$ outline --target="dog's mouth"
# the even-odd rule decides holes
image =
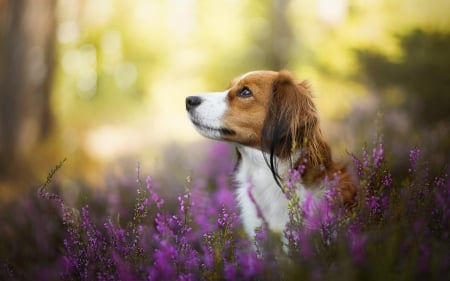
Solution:
[[[224,127],[219,127],[217,128],[205,125],[200,122],[196,120],[192,119],[192,123],[201,131],[206,132],[218,132],[222,135],[233,135],[236,133],[232,130]]]

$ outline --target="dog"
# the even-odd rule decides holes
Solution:
[[[290,72],[283,70],[278,72],[272,71],[257,71],[249,72],[233,80],[228,89],[222,92],[208,93],[186,97],[185,104],[190,120],[201,135],[211,139],[229,142],[235,145],[238,158],[234,175],[237,186],[237,200],[240,210],[240,216],[244,229],[249,236],[253,237],[256,229],[265,221],[273,232],[282,232],[289,220],[288,200],[285,195],[282,187],[287,183],[289,170],[302,164],[304,168],[300,182],[296,187],[301,202],[306,199],[306,194],[313,194],[318,198],[323,192],[325,179],[336,178],[336,188],[340,198],[344,204],[350,204],[355,198],[355,187],[347,170],[333,161],[330,147],[324,140],[319,125],[319,120],[310,85],[307,81],[297,81]]]

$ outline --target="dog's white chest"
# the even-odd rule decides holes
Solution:
[[[237,198],[241,213],[241,219],[245,230],[249,236],[253,237],[255,228],[262,224],[261,215],[267,222],[270,229],[276,232],[282,232],[288,221],[288,201],[281,189],[276,183],[270,170],[266,163],[261,151],[250,148],[240,148],[242,159],[235,175],[238,185]],[[288,168],[281,163],[279,165],[280,175],[285,175]]]

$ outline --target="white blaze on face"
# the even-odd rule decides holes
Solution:
[[[226,98],[229,91],[222,92],[207,93],[196,96],[201,98],[201,103],[192,110],[191,110],[189,115],[191,120],[194,124],[199,133],[206,137],[214,139],[221,139],[221,131],[223,128],[223,123],[222,119],[228,107]]]

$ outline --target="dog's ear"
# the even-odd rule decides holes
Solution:
[[[310,92],[305,83],[297,83],[288,71],[280,71],[272,86],[272,90],[269,101],[268,109],[264,123],[262,135],[262,145],[264,150],[273,153],[278,157],[282,159],[286,158],[292,153],[294,149],[299,147],[310,137],[317,124],[317,113]]]
[[[263,126],[261,143],[263,150],[270,153],[270,162],[271,170],[276,164],[273,159],[276,156],[281,159],[289,158],[291,154],[301,148],[306,148],[307,157],[311,166],[317,166],[321,163],[331,161],[330,151],[328,146],[322,140],[318,122],[317,112],[313,102],[310,88],[307,82],[297,83],[288,71],[280,71],[272,86],[272,90],[265,121]]]

